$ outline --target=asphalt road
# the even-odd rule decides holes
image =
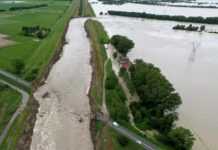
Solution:
[[[13,123],[22,111],[26,105],[29,99],[29,94],[23,90],[16,87],[7,82],[0,79],[0,82],[9,86],[19,92],[22,96],[22,101],[19,107],[13,115],[9,121],[7,125],[4,130],[0,136],[0,144],[2,143],[4,139],[7,134]]]
[[[16,81],[21,84],[26,86],[29,87],[31,83],[28,82],[24,80],[19,78],[20,77],[17,77],[12,74],[0,69],[0,74],[1,74],[11,79]]]
[[[114,129],[134,142],[135,142],[147,150],[160,150],[159,148],[152,144],[148,141],[140,137],[134,133],[123,127],[119,125],[117,126],[113,125],[113,121],[107,119],[107,118],[100,114],[97,114],[96,117],[97,120],[102,121],[106,124]],[[141,143],[140,145],[137,141],[140,141]]]

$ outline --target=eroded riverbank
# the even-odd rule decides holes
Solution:
[[[73,19],[70,23],[66,37],[66,41],[69,43],[64,46],[63,54],[61,58],[53,67],[49,75],[45,85],[39,88],[34,95],[40,104],[39,112],[37,116],[37,120],[35,125],[31,148],[33,150],[50,149],[55,150],[75,149],[88,150],[93,150],[93,145],[91,140],[90,129],[90,112],[89,100],[87,94],[89,89],[91,78],[90,53],[90,45],[89,41],[86,36],[86,33],[84,29],[84,23],[86,19]],[[48,92],[47,96],[43,98],[43,95]]]

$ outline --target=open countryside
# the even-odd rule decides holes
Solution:
[[[175,0],[174,2],[161,0],[157,1],[149,0],[142,1],[104,0],[47,0],[30,0],[14,1],[0,0],[0,7],[0,136],[0,149],[5,150],[25,149],[38,150],[127,150],[192,150],[218,150],[217,139],[218,127],[216,98],[218,98],[217,73],[218,66],[217,59],[218,8],[216,0],[212,1],[185,1]]]

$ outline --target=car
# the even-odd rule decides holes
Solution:
[[[113,122],[113,125],[117,127],[119,126],[119,124],[115,122]]]
[[[139,140],[136,141],[136,142],[141,145],[143,143]]]

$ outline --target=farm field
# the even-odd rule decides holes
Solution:
[[[15,42],[15,44],[5,47],[0,47],[0,68],[7,71],[13,73],[14,69],[13,62],[16,60],[21,60],[24,62],[25,66],[19,76],[30,81],[32,81],[37,78],[41,75],[48,64],[53,55],[60,40],[60,38],[65,27],[68,19],[70,15],[69,10],[70,12],[69,6],[71,5],[71,1],[56,1],[52,2],[36,1],[28,1],[28,3],[15,3],[1,4],[0,9],[7,9],[13,6],[28,5],[45,4],[49,5],[46,7],[42,7],[34,9],[30,9],[14,11],[7,11],[0,13],[0,20],[1,18],[0,27],[0,34],[4,34],[9,37],[4,38]],[[28,37],[21,34],[22,30],[22,26],[38,26],[45,28],[49,28],[51,31],[46,38],[41,40],[34,37]],[[33,78],[31,72],[32,68],[37,70],[37,74]]]

